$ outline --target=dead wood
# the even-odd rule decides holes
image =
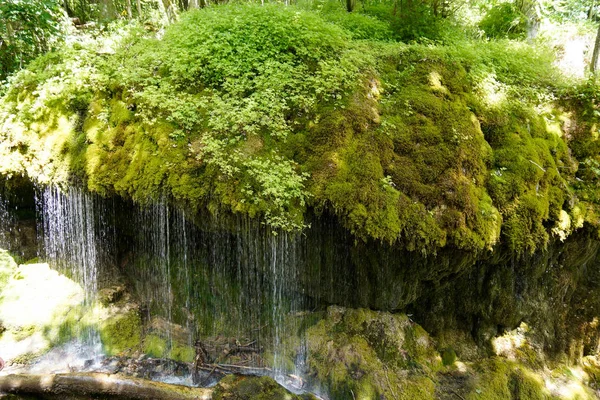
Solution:
[[[204,388],[194,388],[151,381],[147,380],[100,373],[76,373],[72,374],[45,374],[41,375],[27,374],[20,374],[0,376],[0,393],[21,394],[29,394],[70,398],[74,397],[88,398],[92,396],[116,396],[120,399],[141,400],[189,400],[193,399],[200,400],[211,398],[212,390]]]

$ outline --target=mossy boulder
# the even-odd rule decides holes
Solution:
[[[452,347],[448,347],[444,349],[441,352],[442,361],[443,365],[448,366],[452,365],[455,363],[457,356],[455,351]]]
[[[104,350],[109,355],[114,355],[126,353],[132,353],[139,349],[141,345],[142,328],[140,314],[135,310],[131,310],[125,314],[119,314],[104,321],[101,326],[99,331]]]
[[[220,381],[213,393],[213,400],[306,400],[315,399],[315,397],[310,395],[295,395],[284,388],[271,378],[266,376],[260,377],[246,377],[229,375]]]
[[[403,398],[433,398],[434,386],[429,374],[441,368],[441,359],[433,347],[433,343],[425,331],[406,316],[360,309],[354,310],[330,306],[324,319],[308,329],[306,335],[308,351],[307,370],[314,386],[323,385],[325,390],[337,398],[351,398],[352,394],[359,398],[375,398],[381,395],[395,397],[399,395]]]
[[[479,363],[475,366],[476,376],[476,380],[474,384],[474,390],[468,395],[467,399],[471,400],[480,399],[488,399],[493,400],[498,399],[549,400],[553,398],[550,392],[545,386],[544,382],[540,374],[528,369],[521,367],[513,362],[498,358],[491,358]]]
[[[13,258],[6,251],[0,251],[0,274],[5,281],[0,288],[0,321],[2,321],[3,331],[0,335],[0,346],[3,350],[1,356],[8,362],[17,362],[29,361],[35,356],[39,356],[51,346],[59,341],[60,331],[65,321],[70,320],[73,313],[77,313],[81,317],[78,310],[84,299],[83,291],[80,286],[66,277],[51,269],[48,264],[30,264],[17,266]]]
[[[17,264],[7,251],[0,249],[0,287],[4,287],[7,285],[10,278],[14,273],[17,267]]]

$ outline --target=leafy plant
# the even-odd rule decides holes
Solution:
[[[8,74],[22,67],[35,57],[48,51],[56,45],[61,34],[61,23],[62,13],[57,0],[5,0],[0,3],[0,80],[6,78]]]
[[[489,38],[500,38],[519,39],[525,37],[527,30],[527,17],[511,2],[504,2],[491,8],[480,23],[479,26],[486,34]]]

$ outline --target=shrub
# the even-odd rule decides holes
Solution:
[[[57,0],[10,0],[0,2],[0,80],[6,78],[8,74],[24,66],[35,57],[46,52],[54,47],[61,32],[61,22],[62,14]]]
[[[489,38],[499,38],[520,39],[526,37],[527,27],[527,18],[518,9],[513,3],[505,2],[491,8],[479,24],[480,29],[482,29]]]

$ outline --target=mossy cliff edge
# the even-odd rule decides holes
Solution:
[[[445,46],[410,45],[350,39],[352,33],[310,12],[275,6],[227,6],[191,12],[166,30],[164,37],[156,40],[139,28],[105,39],[76,41],[59,52],[46,55],[12,78],[0,103],[0,174],[25,175],[36,181],[66,185],[83,181],[89,190],[103,194],[115,193],[142,202],[164,195],[185,206],[223,214],[241,213],[256,217],[277,228],[295,230],[305,228],[307,208],[334,214],[357,238],[381,240],[429,253],[448,245],[470,251],[486,250],[502,240],[512,252],[523,254],[544,248],[552,237],[564,238],[587,223],[597,228],[598,139],[595,108],[596,86],[567,83],[552,66],[552,56],[537,48],[513,42],[463,43]]]
[[[541,48],[511,41],[426,45],[356,40],[352,32],[313,13],[292,7],[238,5],[208,8],[186,14],[159,39],[142,29],[132,28],[96,39],[84,37],[40,58],[11,78],[0,100],[0,175],[46,184],[79,185],[108,198],[118,196],[142,205],[159,198],[201,215],[214,214],[221,221],[238,214],[270,226],[261,233],[305,230],[306,255],[297,286],[317,303],[406,311],[436,338],[432,340],[406,316],[329,309],[325,318],[308,329],[309,367],[315,382],[341,398],[385,396],[391,398],[453,398],[551,398],[561,386],[580,372],[567,370],[555,380],[544,371],[546,360],[578,363],[589,369],[587,383],[596,380],[597,325],[600,303],[588,294],[597,292],[600,156],[597,103],[600,91],[594,83],[568,81],[554,69],[552,55]],[[531,349],[521,346],[490,360],[492,340],[526,321],[530,326]],[[134,346],[113,333],[139,329],[139,324],[123,317],[103,326],[113,353]],[[165,355],[164,339],[158,334],[136,339],[135,345],[156,356]],[[189,362],[191,348],[175,352]],[[470,363],[464,371],[455,359]]]

